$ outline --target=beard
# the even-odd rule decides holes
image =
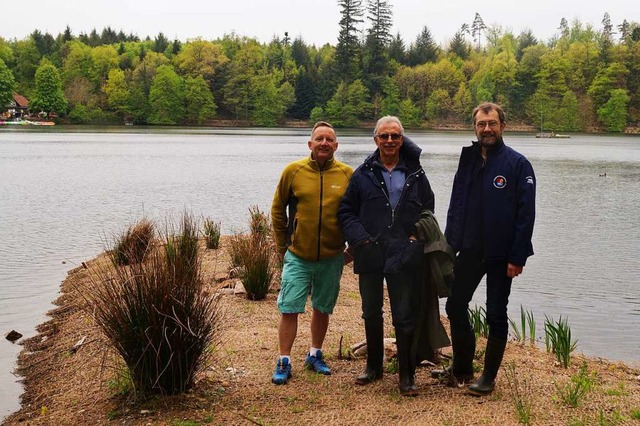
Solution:
[[[503,140],[502,135],[488,134],[484,135],[480,134],[478,138],[479,145],[485,148],[491,148],[498,145],[503,144]]]

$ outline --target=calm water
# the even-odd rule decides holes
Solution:
[[[67,271],[102,251],[103,241],[144,215],[161,220],[168,216],[178,217],[184,209],[222,221],[225,234],[244,229],[248,220],[248,208],[254,204],[267,211],[280,171],[286,163],[308,154],[306,130],[215,130],[133,129],[72,132],[62,127],[41,131],[0,129],[0,334],[14,329],[32,337],[35,325],[44,321]],[[528,135],[506,134],[507,143],[526,155],[533,164],[538,180],[537,222],[534,234],[535,255],[530,259],[523,275],[515,280],[510,305],[510,315],[518,319],[520,304],[533,311],[540,324],[545,315],[568,318],[580,352],[635,363],[640,362],[640,302],[637,288],[640,281],[640,137],[574,135],[572,139],[540,140]],[[456,133],[413,133],[414,138],[424,150],[422,160],[436,194],[436,213],[443,227],[460,148],[472,139],[472,132]],[[12,373],[19,347],[3,339],[0,343],[0,419],[19,407],[18,396],[21,390]],[[369,133],[341,131],[337,156],[344,162],[356,167],[374,147]],[[483,287],[477,293],[477,301],[483,301]]]

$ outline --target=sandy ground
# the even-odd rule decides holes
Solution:
[[[338,356],[341,340],[344,349],[364,339],[357,280],[350,267],[345,268],[340,296],[323,349],[334,374],[323,377],[302,369],[304,355],[309,345],[309,313],[300,317],[298,335],[293,353],[294,377],[286,386],[275,386],[270,381],[277,353],[277,329],[279,317],[276,307],[277,288],[273,290],[264,301],[248,301],[243,295],[226,294],[221,297],[225,320],[221,343],[214,351],[214,360],[199,376],[195,389],[182,396],[156,398],[135,404],[130,397],[118,395],[117,377],[122,371],[122,365],[96,327],[81,295],[94,286],[88,275],[104,257],[99,257],[70,272],[63,285],[50,321],[39,326],[39,335],[26,341],[19,360],[26,390],[22,409],[4,420],[6,425],[99,425],[103,424],[188,426],[209,424],[224,425],[316,425],[394,425],[515,425],[521,423],[516,407],[518,402],[530,407],[530,425],[640,425],[640,371],[623,364],[573,354],[570,368],[564,369],[555,362],[555,358],[541,349],[513,341],[508,344],[496,391],[491,396],[479,398],[467,395],[464,388],[450,388],[429,377],[430,367],[420,367],[416,376],[421,395],[413,398],[400,396],[397,390],[397,375],[387,372],[382,380],[366,387],[357,386],[352,382],[365,365],[364,359],[342,359]],[[224,241],[221,249],[205,251],[204,276],[212,291],[235,283],[228,276]],[[563,402],[557,387],[567,386],[585,365],[592,385],[574,409]],[[485,341],[481,338],[478,346],[479,370]],[[386,335],[391,334],[390,320],[386,314]],[[84,338],[84,343],[74,350],[74,345]],[[512,383],[513,371],[518,382],[517,386]]]

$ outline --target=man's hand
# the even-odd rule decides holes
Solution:
[[[508,263],[507,268],[507,276],[510,278],[514,278],[521,274],[523,270],[523,266],[519,266],[511,263]]]
[[[353,261],[354,259],[353,254],[352,256],[350,249],[349,251],[348,249],[343,252],[344,258],[344,265],[347,265]]]

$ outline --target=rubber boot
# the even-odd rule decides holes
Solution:
[[[382,378],[383,372],[384,338],[383,340],[383,318],[375,319],[365,320],[365,331],[367,346],[367,361],[365,371],[355,379],[355,383],[359,385],[366,385]]]
[[[411,350],[413,342],[413,333],[401,333],[396,330],[397,357],[398,361],[399,383],[399,389],[402,396],[414,396],[418,395],[418,390],[415,384],[415,375],[416,363]]]
[[[460,332],[453,329],[451,331],[451,337],[453,353],[453,361],[451,366],[443,369],[436,369],[431,372],[431,377],[446,380],[448,386],[455,387],[473,381],[473,360],[475,353],[475,335],[473,329],[464,332]]]
[[[486,347],[484,368],[483,373],[477,381],[469,386],[469,393],[476,396],[482,396],[490,394],[495,389],[495,379],[501,364],[506,346],[506,340],[496,338],[489,336]]]

